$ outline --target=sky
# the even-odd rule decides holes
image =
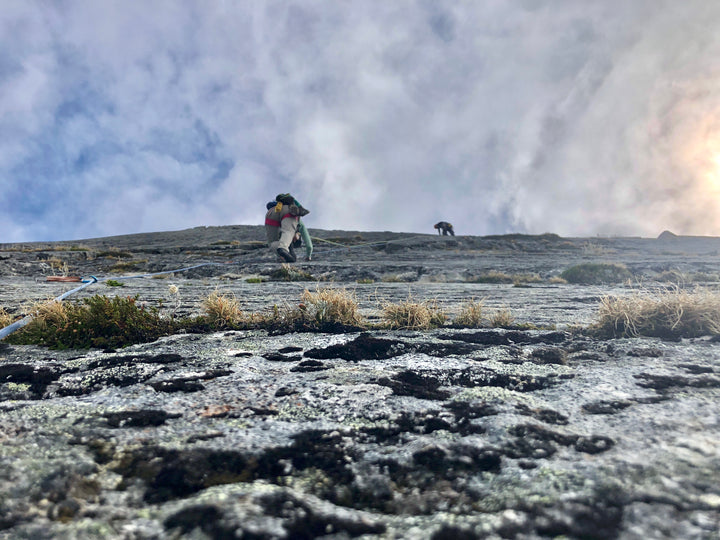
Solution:
[[[0,239],[1,243],[79,239],[207,226],[263,223],[266,203],[280,193],[290,192],[311,212],[304,220],[308,228],[435,233],[431,225],[440,220],[452,222],[458,235],[555,233],[564,236],[656,236],[666,229],[678,234],[720,235],[720,15],[720,1],[678,0],[301,0],[0,0]]]

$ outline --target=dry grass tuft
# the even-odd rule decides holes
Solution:
[[[233,326],[239,324],[243,319],[243,314],[238,301],[234,295],[229,295],[221,294],[217,291],[213,291],[202,303],[202,306],[207,315],[211,325],[220,327]]]
[[[484,305],[482,301],[477,301],[473,298],[463,304],[460,312],[453,322],[457,326],[469,328],[480,328],[483,324],[483,317]]]
[[[409,298],[408,300],[396,304],[388,303],[382,306],[382,312],[381,317],[385,323],[389,328],[396,329],[423,330],[441,326],[447,321],[447,316],[444,310],[440,308],[436,301],[416,302]]]
[[[69,316],[66,304],[52,299],[46,301],[34,303],[24,309],[27,315],[32,315],[33,318],[28,325],[28,327],[44,328],[50,325],[57,327],[65,325],[67,323]]]
[[[362,318],[358,311],[358,304],[355,295],[343,288],[319,288],[314,292],[304,291],[301,298],[303,304],[306,317],[321,326],[328,324],[338,324],[348,326],[357,326],[361,324]]]
[[[9,314],[7,312],[4,308],[0,308],[0,329],[5,327],[8,326],[13,323],[13,317]]]
[[[720,294],[702,288],[688,291],[673,286],[655,293],[643,292],[624,297],[604,297],[601,301],[598,316],[598,322],[592,328],[602,335],[614,337],[631,337],[644,336],[676,339],[682,337],[695,337],[720,334]]]
[[[490,325],[493,327],[505,328],[512,327],[515,323],[515,319],[510,310],[508,309],[499,309],[490,319]]]

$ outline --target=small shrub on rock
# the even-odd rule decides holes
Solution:
[[[116,297],[111,299],[101,295],[96,295],[75,303],[47,302],[36,306],[30,314],[35,318],[26,326],[7,338],[9,342],[20,344],[37,344],[57,349],[98,347],[99,348],[115,348],[137,343],[151,342],[161,336],[171,334],[174,328],[171,321],[161,318],[155,309],[149,310],[137,303],[137,297]]]
[[[589,285],[611,283],[620,283],[632,277],[630,271],[623,264],[609,263],[583,263],[567,269],[561,273],[560,277],[569,283]]]

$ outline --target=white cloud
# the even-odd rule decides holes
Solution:
[[[265,201],[279,192],[292,191],[312,211],[307,220],[309,227],[431,231],[438,219],[452,220],[458,233],[553,232],[568,235],[607,233],[654,235],[666,227],[678,233],[719,234],[720,121],[717,89],[720,7],[701,0],[674,3],[668,0],[431,2],[420,0],[349,2],[306,1],[226,2],[120,0],[101,2],[6,2],[0,15],[0,175],[6,187],[0,195],[5,235],[17,240],[61,239],[230,223],[261,223]]]

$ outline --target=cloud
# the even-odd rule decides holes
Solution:
[[[656,235],[665,228],[680,234],[719,234],[720,139],[717,89],[720,7],[704,1],[545,1],[431,2],[427,0],[384,2],[269,1],[265,2],[134,1],[7,2],[0,16],[0,150],[2,241],[69,239],[232,223],[261,224],[265,202],[279,192],[293,192],[311,211],[306,224],[319,228],[432,232],[432,223],[449,219],[460,234],[556,232],[565,235],[624,234]]]

